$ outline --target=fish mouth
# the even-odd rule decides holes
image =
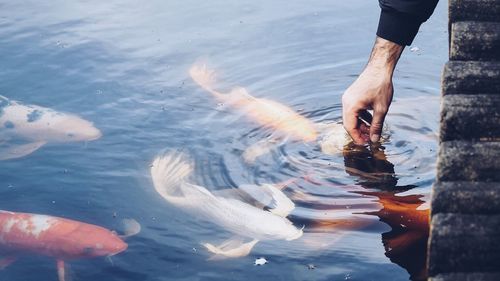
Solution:
[[[116,249],[117,250],[113,252],[105,256],[110,257],[111,257],[123,252],[126,250],[127,250],[128,246],[126,243],[125,245],[120,247]]]
[[[94,133],[86,140],[89,141],[93,141],[99,139],[103,136],[102,132],[100,130],[96,129],[95,133]]]

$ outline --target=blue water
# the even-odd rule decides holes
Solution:
[[[414,44],[418,49],[406,49],[395,73],[395,101],[387,121],[391,129],[391,140],[383,146],[388,161],[378,161],[370,155],[347,156],[322,154],[316,144],[286,143],[250,166],[241,160],[243,149],[271,133],[238,113],[220,105],[192,81],[186,71],[199,59],[208,62],[228,86],[244,86],[251,94],[284,103],[313,120],[338,121],[341,116],[340,97],[364,66],[373,42],[379,11],[376,1],[309,1],[305,3],[285,1],[105,1],[57,1],[0,1],[0,94],[11,99],[73,113],[93,122],[103,133],[102,139],[84,143],[50,144],[23,158],[0,162],[1,209],[60,216],[119,230],[119,219],[132,217],[142,225],[141,233],[127,240],[128,250],[113,257],[111,262],[103,258],[70,261],[72,275],[78,280],[409,280],[408,268],[388,259],[382,241],[382,233],[391,232],[391,227],[374,215],[356,214],[368,211],[360,202],[372,202],[377,196],[363,200],[361,195],[328,184],[358,187],[373,191],[407,189],[402,195],[428,195],[433,181],[437,144],[440,73],[447,56],[446,1],[441,1],[434,15],[422,28]],[[247,257],[207,262],[209,254],[199,242],[217,243],[229,237],[227,232],[208,222],[187,215],[164,201],[153,189],[148,167],[156,155],[170,149],[185,149],[197,161],[196,182],[211,190],[251,183],[273,183],[313,173],[317,185],[303,179],[284,192],[291,195],[298,189],[316,199],[315,203],[300,200],[290,219],[298,226],[305,225],[305,235],[296,241],[272,241],[259,243]],[[57,280],[55,262],[48,257],[24,257],[0,273],[0,280]],[[317,220],[335,219],[335,209],[354,209],[347,218],[361,218],[369,223],[360,229],[317,229]],[[345,171],[345,164],[360,170],[390,174],[387,178],[365,178]],[[254,267],[254,259],[264,256],[270,263]],[[402,255],[411,261],[415,252],[410,249]],[[314,264],[316,269],[308,269],[307,264]]]

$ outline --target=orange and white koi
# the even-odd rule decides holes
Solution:
[[[65,281],[65,268],[64,261],[72,259],[89,258],[115,255],[127,249],[127,245],[115,232],[99,226],[63,218],[39,214],[21,213],[5,211],[0,211],[0,251],[6,257],[0,261],[0,267],[4,268],[15,261],[19,256],[28,255],[41,255],[55,258],[57,261],[58,276],[60,281]]]

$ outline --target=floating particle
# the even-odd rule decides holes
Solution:
[[[307,267],[309,270],[313,270],[317,268],[316,267],[314,264],[308,264]]]
[[[420,51],[419,47],[415,46],[413,47],[411,47],[410,50],[412,52],[419,52]]]
[[[260,266],[268,263],[268,262],[265,258],[261,257],[261,258],[256,259],[254,265]]]

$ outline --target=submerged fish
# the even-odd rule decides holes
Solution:
[[[4,160],[18,158],[28,155],[47,143],[75,142],[80,141],[91,141],[100,138],[102,134],[92,123],[75,115],[58,112],[51,109],[34,105],[25,105],[15,101],[10,100],[5,97],[0,95],[0,160]]]
[[[239,87],[235,87],[228,93],[224,94],[215,90],[215,71],[207,68],[205,65],[193,65],[189,71],[191,78],[204,89],[210,93],[221,103],[243,111],[245,115],[260,125],[273,130],[273,134],[270,138],[259,141],[245,150],[242,157],[248,162],[254,162],[256,158],[267,153],[282,142],[288,140],[295,141],[312,142],[317,141],[324,153],[331,154],[341,153],[345,145],[352,141],[352,140],[341,124],[332,122],[330,123],[316,123],[293,110],[293,109],[283,104],[276,101],[264,98],[258,98],[251,96],[245,88]]]
[[[220,102],[239,109],[244,110],[246,115],[261,125],[267,127],[271,128],[287,136],[297,140],[302,140],[307,142],[316,140],[318,133],[312,121],[299,114],[289,107],[278,102],[263,98],[257,98],[250,95],[244,88],[240,87],[233,88],[229,93],[225,94],[219,92],[214,89],[215,79],[215,72],[203,66],[194,65],[189,71],[192,79],[204,89],[211,93]]]
[[[255,244],[260,240],[294,240],[303,235],[302,229],[298,229],[285,217],[294,209],[294,204],[277,188],[272,185],[252,186],[243,186],[241,190],[258,201],[268,206],[268,211],[237,199],[239,196],[233,196],[233,192],[224,192],[212,193],[204,187],[187,182],[187,178],[194,169],[194,165],[181,154],[171,153],[157,157],[154,161],[151,168],[152,181],[156,190],[167,202],[194,216],[203,218],[215,224],[240,237],[231,239],[217,246],[207,243],[203,245],[218,257],[236,257],[248,255]],[[242,238],[246,238],[252,241],[244,243]]]
[[[99,226],[68,219],[46,215],[0,211],[0,249],[1,253],[4,258],[0,260],[0,267],[4,268],[15,261],[19,256],[28,255],[40,255],[52,257],[57,260],[58,277],[60,281],[65,281],[65,260],[115,255],[127,249],[127,244],[114,232]],[[133,228],[127,236],[135,234],[139,231],[138,224],[134,221]]]

